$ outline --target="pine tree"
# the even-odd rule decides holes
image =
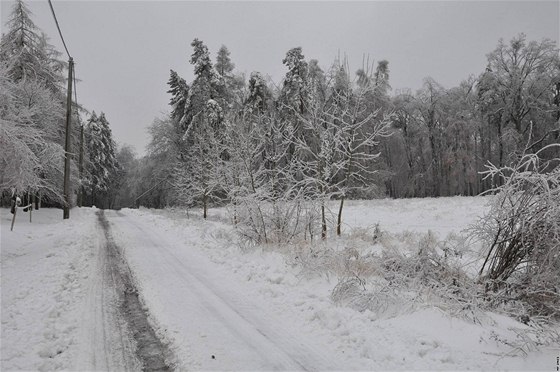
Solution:
[[[108,201],[103,193],[107,191],[114,176],[119,168],[115,152],[115,144],[112,137],[112,133],[107,120],[103,112],[98,116],[93,112],[86,126],[86,133],[89,161],[87,169],[89,174],[89,183],[91,194],[92,206],[97,202],[101,202],[100,206],[108,206]]]
[[[234,70],[235,66],[230,58],[230,53],[228,49],[225,45],[222,45],[217,54],[215,68],[217,72],[220,76],[230,76]]]
[[[300,114],[304,114],[308,102],[310,98],[307,79],[308,71],[308,65],[304,58],[301,47],[297,47],[289,50],[282,62],[285,64],[288,69],[284,80],[280,99],[286,110],[297,110]]]
[[[285,123],[284,134],[289,135],[288,139],[291,143],[288,149],[285,160],[286,164],[293,162],[297,158],[295,142],[303,139],[304,134],[302,117],[306,115],[311,97],[308,81],[308,65],[304,58],[301,47],[297,47],[289,50],[282,62],[288,69],[283,84],[279,99],[281,120]]]
[[[179,164],[174,174],[176,190],[182,195],[189,198],[184,198],[188,204],[202,204],[205,219],[209,202],[213,199],[217,190],[216,183],[217,177],[211,177],[217,174],[222,156],[222,142],[221,137],[224,131],[225,101],[220,91],[223,86],[219,75],[212,64],[207,47],[202,41],[195,39],[191,44],[193,51],[190,61],[194,68],[195,79],[191,84],[185,110],[185,122],[187,130],[184,136],[183,154],[184,162]]]
[[[8,62],[8,67],[7,74],[13,81],[18,82],[22,80],[35,80],[39,81],[47,87],[54,93],[60,93],[64,78],[61,74],[64,64],[57,59],[61,55],[47,42],[46,35],[40,31],[31,19],[31,13],[22,0],[17,0],[13,6],[11,15],[7,24],[8,32],[3,35],[0,44],[0,60]]]
[[[170,78],[168,82],[169,88],[167,92],[171,94],[170,106],[172,106],[171,117],[174,121],[183,131],[187,130],[186,114],[189,96],[189,87],[185,80],[178,75],[174,70],[170,70]]]
[[[210,57],[208,49],[204,42],[196,38],[195,38],[191,44],[193,48],[193,53],[191,56],[190,63],[194,65],[194,73],[197,79],[206,79],[211,80],[214,74],[213,68]]]
[[[256,114],[263,114],[269,107],[270,101],[272,97],[272,94],[261,74],[258,72],[253,72],[250,77],[248,87],[248,95],[245,104],[246,110],[251,113]]]
[[[193,48],[193,53],[191,56],[190,62],[194,67],[195,78],[191,85],[189,98],[186,110],[186,126],[188,129],[187,135],[191,131],[193,126],[200,125],[205,125],[207,122],[207,104],[209,100],[216,99],[218,95],[216,87],[219,80],[211,62],[208,50],[205,44],[197,38],[190,44]]]
[[[217,83],[217,95],[216,100],[220,101],[220,105],[225,109],[239,109],[242,105],[242,98],[243,94],[242,89],[244,85],[244,80],[243,76],[234,74],[235,64],[231,61],[229,49],[224,45],[222,45],[217,54],[215,68],[218,80]]]

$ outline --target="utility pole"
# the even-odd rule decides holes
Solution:
[[[67,104],[66,117],[66,125],[65,148],[64,177],[64,196],[63,219],[69,219],[70,215],[70,174],[71,140],[71,117],[72,95],[73,71],[74,65],[73,58],[69,56],[68,77]]]
[[[83,124],[80,123],[80,143],[79,164],[79,177],[80,183],[78,193],[78,206],[82,208],[83,200],[83,187],[82,183],[83,169],[83,154],[84,150],[83,149],[84,143],[83,145],[84,137],[84,128]]]

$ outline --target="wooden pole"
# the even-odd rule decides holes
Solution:
[[[17,201],[16,203],[16,207],[15,205],[13,217],[11,225],[11,231],[13,231],[13,229],[16,217],[17,209]]]
[[[83,202],[83,188],[82,184],[83,170],[83,157],[84,153],[83,149],[84,133],[84,129],[83,125],[80,125],[80,143],[79,164],[79,177],[80,183],[78,193],[78,206],[82,208]]]
[[[65,148],[64,178],[64,196],[63,219],[69,219],[70,215],[70,169],[71,147],[71,111],[72,99],[73,67],[74,63],[72,57],[69,58],[68,75],[67,106],[66,115],[66,125]]]

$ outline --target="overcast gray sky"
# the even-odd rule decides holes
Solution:
[[[155,117],[168,110],[167,82],[170,69],[174,69],[189,82],[192,78],[192,67],[188,62],[191,52],[190,42],[196,37],[204,41],[212,53],[212,59],[222,43],[228,47],[237,70],[243,72],[260,71],[279,83],[286,71],[281,62],[287,50],[301,45],[306,59],[317,59],[325,71],[339,54],[347,56],[352,72],[361,67],[363,54],[375,60],[388,59],[390,71],[390,83],[394,90],[402,88],[418,89],[427,75],[446,87],[454,86],[471,74],[480,74],[486,66],[486,54],[493,50],[500,38],[508,40],[523,31],[530,40],[551,39],[559,41],[560,1],[480,1],[306,2],[243,2],[143,1],[52,1],[68,47],[75,61],[78,79],[78,98],[89,110],[104,111],[111,125],[116,142],[132,144],[142,155],[149,140],[146,129]],[[52,44],[63,50],[46,0],[27,2],[36,24],[50,36]],[[1,0],[1,18],[3,31],[13,2]]]

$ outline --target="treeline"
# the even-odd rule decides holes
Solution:
[[[414,94],[402,92],[393,97],[390,108],[395,112],[394,135],[387,144],[384,154],[391,176],[387,183],[388,194],[394,197],[411,196],[475,195],[492,188],[491,178],[483,179],[480,172],[485,170],[488,162],[500,167],[513,163],[525,153],[534,153],[548,144],[560,141],[560,63],[556,44],[549,40],[527,42],[524,35],[519,35],[507,44],[500,40],[496,49],[487,55],[488,61],[486,70],[477,77],[471,77],[456,87],[445,89],[432,79],[426,79],[422,88]],[[550,159],[554,154],[550,152],[544,156]]]
[[[259,72],[253,72],[249,78],[235,73],[228,49],[222,45],[213,64],[204,42],[194,39],[191,60],[196,78],[189,84],[172,70],[168,84],[171,109],[169,116],[156,120],[150,129],[152,139],[141,167],[135,170],[137,203],[153,207],[181,204],[206,206],[209,202],[233,201],[229,184],[237,182],[217,173],[218,163],[233,170],[235,154],[243,149],[240,140],[250,144],[238,158],[245,168],[260,169],[282,171],[275,187],[284,187],[290,177],[299,191],[313,183],[320,194],[334,198],[388,196],[396,198],[479,194],[493,187],[500,180],[483,179],[481,173],[489,162],[501,167],[517,159],[524,153],[536,152],[548,144],[559,141],[560,95],[560,66],[557,45],[551,40],[528,41],[523,33],[507,43],[500,40],[495,50],[489,53],[486,70],[463,81],[459,86],[446,89],[430,78],[426,78],[421,90],[391,92],[389,62],[383,60],[351,74],[345,61],[337,60],[324,71],[317,60],[306,60],[300,48],[290,49],[283,61],[288,71],[279,87]],[[353,159],[351,165],[344,163],[345,155]],[[342,153],[352,148],[355,154]]]
[[[3,205],[9,205],[11,196],[16,195],[21,196],[25,204],[35,201],[36,205],[63,206],[63,184],[65,123],[68,64],[61,59],[61,53],[49,44],[47,36],[33,23],[30,11],[22,1],[18,0],[14,5],[0,44],[0,187]],[[121,168],[116,160],[115,147],[108,121],[102,112],[98,117],[94,112],[85,124],[79,117],[90,114],[87,109],[73,102],[72,115],[71,151],[70,155],[71,163],[72,204],[96,205],[109,208],[115,201],[115,190],[119,184]]]

